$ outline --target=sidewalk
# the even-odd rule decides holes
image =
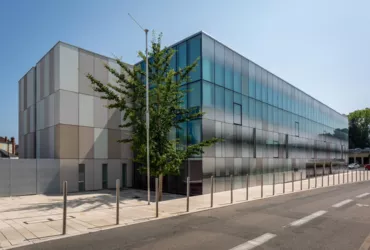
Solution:
[[[68,198],[67,221],[67,236],[62,236],[62,215],[63,197],[39,195],[0,198],[0,249],[16,247],[25,244],[32,244],[37,242],[97,231],[115,227],[116,217],[116,205],[115,190],[90,193],[76,194],[70,194]],[[151,205],[147,205],[146,196],[146,191],[129,189],[121,191],[120,212],[120,226],[134,224],[147,221],[174,216],[186,213],[186,197],[178,195],[164,194],[164,201],[159,203],[159,218],[155,218],[155,202],[151,202]],[[310,188],[331,186],[351,182],[353,174],[353,182],[356,182],[356,172],[358,181],[368,180],[369,175],[367,171],[350,171],[349,174],[343,173],[333,175],[319,176],[315,178],[300,180],[285,183],[285,193],[291,193],[294,185],[294,191],[306,190]],[[211,194],[190,197],[190,212],[194,212],[209,209],[211,202]],[[231,204],[231,190],[215,193],[213,197],[213,208]],[[246,189],[244,185],[244,188],[233,190],[233,203],[246,201]],[[261,185],[248,188],[248,200],[261,199]],[[273,195],[273,185],[264,185],[262,196],[267,197]],[[284,190],[283,183],[275,184],[275,194],[282,194]],[[150,194],[154,201],[155,194]],[[271,179],[265,182],[272,183]]]

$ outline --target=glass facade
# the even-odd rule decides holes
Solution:
[[[247,174],[256,174],[304,169],[315,161],[322,161],[331,162],[347,160],[348,142],[348,118],[340,114],[244,57],[205,34],[200,33],[174,46],[176,53],[172,66],[179,68],[192,63],[195,59],[200,58],[197,68],[190,76],[190,82],[185,83],[190,91],[183,103],[189,107],[197,107],[206,113],[202,119],[188,122],[177,129],[176,134],[184,146],[214,137],[223,138],[223,142],[206,149],[202,156],[195,156],[188,162],[184,163],[183,176],[170,179],[184,180],[188,174],[191,180],[198,184],[197,193],[208,193],[210,189],[210,176],[215,176],[215,188],[216,192],[226,190],[230,187],[228,183],[230,174],[234,175],[236,187],[244,185],[241,176]],[[185,184],[172,183],[168,181],[164,187],[165,191],[180,193],[185,193]]]

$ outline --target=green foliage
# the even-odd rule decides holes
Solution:
[[[361,110],[357,110],[349,114],[348,119],[349,117],[349,147],[352,148],[361,148],[370,147],[370,142],[369,138],[370,132],[370,108],[366,108]]]
[[[199,155],[203,152],[203,148],[215,143],[220,140],[215,138],[185,147],[179,146],[179,140],[168,138],[172,128],[181,129],[179,123],[201,118],[204,113],[200,112],[193,108],[183,108],[183,99],[187,91],[181,88],[181,83],[189,80],[189,73],[194,70],[199,60],[184,68],[176,70],[170,68],[170,63],[171,59],[174,55],[175,51],[170,48],[161,48],[161,35],[152,39],[151,46],[151,51],[149,51],[149,77],[150,89],[149,93],[150,135],[150,168],[152,176],[175,174],[179,174],[179,169],[184,160],[193,155]],[[121,71],[119,72],[105,64],[106,69],[118,79],[116,83],[110,83],[106,84],[99,81],[90,74],[86,75],[90,80],[94,90],[103,94],[101,98],[109,101],[108,109],[117,109],[124,112],[123,122],[119,127],[126,128],[130,128],[128,139],[118,140],[123,143],[131,143],[131,147],[134,153],[134,162],[141,164],[141,171],[146,171],[146,122],[145,118],[146,106],[146,88],[144,80],[145,78],[145,70],[140,69],[140,66],[136,66],[132,69],[120,60],[116,59],[117,64],[121,67]],[[145,61],[146,58],[144,53],[138,52],[140,58]]]

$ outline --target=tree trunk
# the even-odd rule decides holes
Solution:
[[[163,174],[160,174],[159,177],[159,185],[158,190],[159,196],[158,200],[161,201],[162,201],[163,191]]]

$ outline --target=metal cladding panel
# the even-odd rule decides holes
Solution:
[[[11,195],[27,195],[36,194],[36,160],[30,159],[20,159],[16,160],[12,160],[11,163]]]
[[[9,196],[10,194],[10,159],[0,159],[0,197],[5,196]]]
[[[78,84],[78,60],[79,58],[78,49],[74,47],[64,44],[60,44],[60,48],[59,60],[60,66],[59,71],[60,69],[59,81],[60,79],[59,85],[60,89],[74,92],[78,92],[79,87]]]
[[[60,191],[60,177],[59,160],[51,159],[38,159],[37,162],[37,193],[40,194],[52,194],[59,193]]]
[[[62,186],[64,181],[68,181],[68,192],[77,192],[78,190],[78,162],[80,162],[76,159],[60,159],[60,192],[62,192]]]
[[[108,188],[115,188],[117,179],[120,179],[120,182],[122,182],[122,173],[120,161],[119,159],[115,160],[108,159]]]

